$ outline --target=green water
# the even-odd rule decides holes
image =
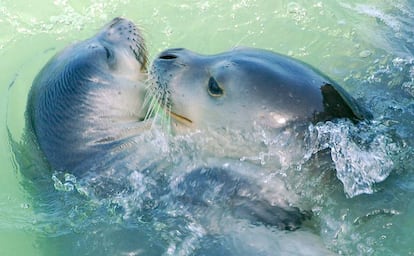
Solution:
[[[0,5],[0,122],[0,159],[2,176],[0,180],[0,255],[45,255],[43,249],[39,247],[38,239],[47,235],[37,226],[38,218],[32,207],[31,196],[21,185],[23,179],[18,166],[11,151],[8,129],[15,140],[19,140],[23,134],[26,97],[34,77],[47,60],[67,44],[90,36],[113,17],[124,16],[136,22],[144,31],[151,58],[163,49],[173,47],[183,47],[207,54],[228,50],[236,46],[249,46],[269,49],[293,56],[310,63],[340,83],[355,96],[371,106],[375,117],[384,119],[398,138],[399,151],[395,153],[393,172],[372,198],[364,195],[349,199],[343,196],[340,203],[326,203],[320,213],[323,221],[321,235],[323,241],[332,251],[346,255],[413,255],[414,251],[412,233],[414,222],[411,217],[414,212],[414,181],[412,157],[414,112],[413,102],[414,92],[414,34],[412,30],[414,23],[414,5],[409,0],[325,1],[259,1],[114,1],[57,1],[45,2],[9,1],[1,0]],[[370,220],[368,203],[373,199],[379,207],[389,205],[388,210],[395,210],[399,214],[377,214]],[[367,216],[361,220],[366,226],[348,226],[358,216]],[[49,255],[58,255],[57,251]]]

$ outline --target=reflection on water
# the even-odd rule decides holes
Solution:
[[[413,41],[414,5],[408,1],[304,1],[256,2],[255,1],[203,2],[183,1],[179,3],[98,1],[90,4],[62,1],[56,1],[51,4],[4,2],[0,8],[0,68],[4,74],[1,78],[2,106],[1,160],[6,171],[0,182],[1,187],[0,229],[1,253],[20,252],[26,255],[49,254],[70,255],[87,252],[111,255],[127,252],[131,255],[181,255],[214,253],[218,255],[266,255],[275,252],[300,254],[302,249],[317,254],[326,247],[336,253],[347,255],[408,255],[413,253],[411,242],[414,208],[412,201],[413,191],[412,127],[414,120],[414,94]],[[111,18],[121,14],[141,24],[144,29],[152,56],[166,47],[184,47],[205,53],[214,53],[240,45],[272,49],[309,62],[339,82],[370,109],[374,116],[374,122],[357,127],[345,122],[322,124],[309,127],[307,144],[297,144],[282,134],[276,137],[260,132],[250,135],[230,134],[235,146],[247,140],[262,142],[259,147],[229,149],[235,154],[228,158],[215,146],[216,138],[197,133],[178,138],[171,142],[171,151],[154,152],[155,159],[174,163],[176,169],[152,168],[150,163],[140,171],[132,170],[114,179],[108,172],[109,178],[86,183],[69,174],[49,171],[47,166],[36,153],[36,148],[21,139],[23,133],[25,101],[32,79],[48,59],[57,51],[70,42],[88,37]],[[252,225],[245,219],[236,219],[226,206],[206,208],[171,202],[171,195],[179,192],[174,185],[197,164],[212,165],[233,169],[262,188],[261,195],[275,204],[288,204],[313,211],[313,217],[300,230],[286,234],[265,225]],[[211,153],[204,155],[198,150],[208,142],[220,156],[219,160],[212,158]],[[7,126],[17,145],[7,138]],[[162,142],[157,132],[147,135]],[[181,152],[183,156],[178,158],[170,152]],[[207,190],[210,199],[216,191]],[[317,154],[312,154],[317,149],[325,149]],[[14,154],[9,151],[11,142]],[[130,157],[129,162],[137,161]]]

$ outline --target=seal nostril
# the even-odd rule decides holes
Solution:
[[[104,47],[106,53],[106,57],[109,59],[112,55],[110,51],[107,47]]]
[[[176,59],[177,57],[177,56],[173,54],[167,54],[169,53],[159,56],[160,59],[170,60],[171,59]]]

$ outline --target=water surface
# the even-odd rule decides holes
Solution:
[[[246,155],[241,162],[247,161],[260,168],[271,169],[272,173],[260,180],[264,183],[280,179],[286,182],[292,201],[312,209],[316,217],[303,231],[313,234],[293,233],[286,236],[275,233],[269,238],[269,230],[263,227],[239,230],[240,238],[229,228],[231,240],[246,241],[254,245],[252,248],[262,248],[265,256],[272,248],[283,249],[286,254],[286,247],[271,245],[272,239],[278,239],[293,247],[296,240],[310,250],[314,238],[318,241],[314,243],[343,255],[410,255],[414,253],[412,244],[414,201],[414,162],[412,158],[414,112],[414,5],[409,1],[181,1],[172,3],[162,1],[98,1],[87,3],[79,1],[54,1],[53,3],[28,3],[23,1],[2,1],[0,5],[1,112],[0,161],[2,164],[2,178],[0,180],[0,255],[71,255],[73,252],[88,252],[88,248],[102,247],[118,252],[132,248],[135,242],[152,239],[159,230],[171,228],[163,243],[147,249],[156,254],[165,246],[169,247],[165,254],[191,255],[204,240],[197,221],[181,230],[188,232],[182,236],[174,236],[172,228],[161,221],[150,226],[118,218],[116,206],[111,213],[76,194],[61,191],[54,177],[60,181],[64,176],[54,176],[41,160],[24,162],[34,148],[26,148],[22,152],[12,152],[12,141],[22,142],[26,98],[33,79],[45,62],[65,45],[89,37],[104,24],[116,16],[128,17],[144,29],[151,58],[165,48],[183,47],[209,55],[238,46],[262,47],[295,57],[313,65],[344,86],[356,99],[370,109],[375,119],[372,124],[356,128],[348,123],[317,125],[309,128],[309,146],[301,157],[290,156],[282,159],[278,140],[260,135],[253,138],[267,143],[267,151],[256,155]],[[326,148],[334,161],[323,161],[315,170],[315,165],[304,164],[314,150]],[[39,182],[29,182],[24,170],[39,170],[40,183],[46,186],[39,191]],[[135,201],[137,198],[122,198],[116,203]],[[231,221],[217,219],[218,223],[231,226]],[[142,232],[132,232],[129,227],[142,227]],[[139,182],[139,175],[131,176],[132,181]],[[90,229],[91,235],[80,235]],[[71,252],[71,244],[78,244]],[[139,254],[139,250],[129,252]]]

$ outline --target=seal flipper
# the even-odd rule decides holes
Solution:
[[[344,90],[344,89],[337,85],[328,83],[326,83],[320,87],[323,98],[323,103],[325,111],[322,113],[318,113],[315,118],[315,121],[327,121],[336,118],[348,118],[355,123],[362,120],[372,119],[371,113],[370,113],[357,103],[355,99]]]
[[[192,171],[184,176],[182,181],[178,185],[177,189],[179,202],[180,201],[190,207],[208,207],[212,205],[221,205],[228,209],[228,212],[235,217],[250,220],[253,224],[273,226],[281,230],[295,230],[299,228],[304,220],[310,218],[310,214],[306,212],[302,212],[297,208],[290,207],[286,208],[279,206],[272,205],[265,199],[260,196],[260,188],[252,183],[244,177],[237,175],[232,175],[232,171],[220,168],[200,168]]]
[[[283,208],[279,206],[271,205],[268,201],[262,200],[250,200],[247,198],[240,197],[232,200],[232,204],[233,214],[237,217],[246,219],[250,220],[253,224],[263,224],[267,226],[274,226],[281,230],[288,230],[292,231],[297,229],[301,227],[302,222],[306,220],[311,218],[311,212],[303,212],[299,210],[301,209],[295,207]]]

